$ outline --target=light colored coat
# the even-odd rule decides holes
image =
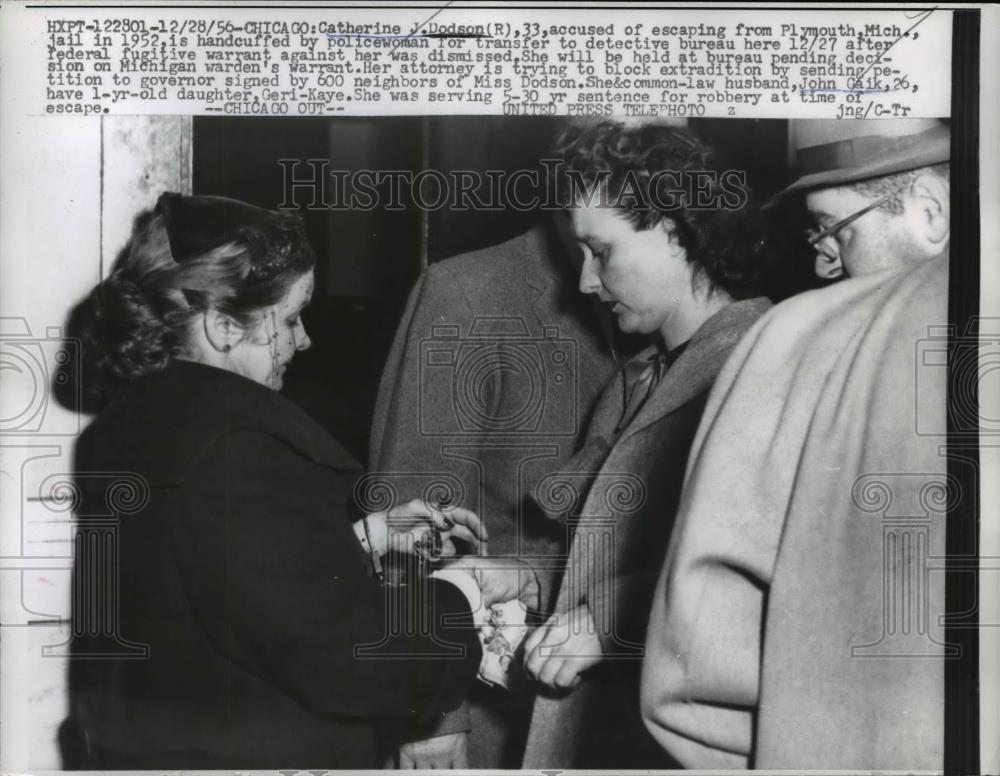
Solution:
[[[938,361],[919,358],[930,325],[947,323],[948,257],[936,257],[908,271],[856,278],[788,300],[763,319],[738,348],[714,388],[693,450],[677,524],[652,609],[642,681],[642,712],[651,733],[685,768],[705,769],[940,770],[943,766],[943,638],[939,616],[944,610],[944,573],[932,573],[945,551],[946,462],[941,453],[946,402],[943,340],[929,344]]]
[[[567,506],[563,499],[569,492],[584,496],[555,610],[564,613],[586,601],[592,612],[607,660],[584,675],[584,681],[568,694],[541,695],[536,699],[523,765],[525,769],[663,766],[638,716],[638,672],[652,592],[668,542],[688,453],[710,388],[721,367],[741,337],[771,305],[766,299],[759,298],[733,303],[714,315],[697,331],[628,426],[616,437],[615,430],[626,404],[623,372],[615,376],[597,403],[585,446],[562,473],[550,475],[539,484],[538,502],[552,514]]]

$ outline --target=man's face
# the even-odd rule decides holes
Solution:
[[[854,277],[903,266],[914,255],[915,245],[906,218],[878,208],[863,215],[816,244],[816,275],[826,278],[835,278],[845,275]],[[817,229],[822,230],[872,204],[878,197],[865,195],[846,187],[813,190],[806,196],[806,204]]]
[[[572,208],[571,215],[573,228],[584,254],[579,287],[581,292],[597,294],[600,299],[611,307],[622,332],[649,334],[662,330],[676,310],[681,299],[692,294],[691,272],[684,251],[671,236],[671,222],[665,221],[651,229],[637,231],[621,212],[612,207],[600,207],[596,200],[590,204]]]

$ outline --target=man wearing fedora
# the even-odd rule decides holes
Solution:
[[[950,132],[947,124],[934,120],[876,121],[878,134],[856,135],[860,132],[872,132],[870,123],[814,121],[792,122],[793,139],[799,146],[797,156],[801,177],[778,196],[782,199],[802,194],[814,225],[806,238],[816,252],[815,271],[820,278],[856,277],[891,268],[902,268],[924,257],[941,255],[948,248],[948,228]]]
[[[943,766],[944,644],[940,615],[945,611],[943,573],[932,573],[933,559],[944,556],[945,514],[950,496],[942,447],[946,401],[945,368],[917,358],[930,325],[946,323],[949,237],[948,127],[940,122],[792,122],[801,176],[782,195],[803,196],[814,223],[807,237],[816,252],[816,274],[842,281],[789,299],[761,319],[731,356],[712,391],[693,447],[675,530],[654,598],[643,665],[641,709],[649,731],[671,755],[687,768],[858,769],[940,770]]]

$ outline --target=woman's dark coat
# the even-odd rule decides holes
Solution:
[[[354,533],[348,507],[359,468],[338,443],[295,406],[271,390],[227,371],[177,360],[164,371],[141,381],[131,394],[105,411],[79,439],[75,464],[82,494],[74,604],[75,659],[71,665],[71,719],[83,733],[87,767],[176,768],[337,768],[377,766],[377,730],[384,725],[421,720],[458,706],[476,671],[481,653],[466,603],[456,588],[441,581],[401,589],[381,588]],[[107,520],[116,478],[136,487],[109,534]],[[115,563],[100,568],[92,541],[102,532],[116,537]],[[441,616],[450,613],[452,624],[444,628]],[[401,611],[424,613],[408,620]]]

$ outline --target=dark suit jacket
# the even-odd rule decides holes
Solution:
[[[140,382],[131,394],[104,412],[82,436],[77,449],[77,477],[82,489],[74,619],[76,657],[126,652],[127,643],[149,645],[147,659],[74,660],[71,687],[73,712],[93,751],[107,752],[116,767],[181,768],[375,767],[378,724],[437,713],[457,707],[475,673],[481,654],[465,601],[455,587],[438,581],[390,592],[376,583],[345,508],[359,467],[332,437],[281,396],[234,373],[178,360],[162,372]],[[137,489],[116,527],[118,586],[92,587],[103,571],[87,547],[97,514],[107,513],[106,473],[130,472]],[[103,639],[88,599],[117,612],[116,632]],[[393,614],[401,609],[426,613],[408,622]],[[456,625],[442,627],[441,616],[451,613]],[[378,645],[363,656],[356,651],[364,644]]]
[[[712,384],[737,342],[771,305],[767,299],[757,298],[732,303],[715,314],[698,329],[684,350],[655,387],[648,400],[620,434],[614,433],[625,407],[626,391],[621,372],[611,381],[597,403],[585,445],[561,472],[551,474],[538,485],[541,504],[555,517],[571,504],[564,497],[573,491],[580,494],[568,566],[560,587],[555,609],[560,614],[586,602],[594,618],[605,658],[570,694],[545,694],[536,700],[523,768],[674,768],[648,735],[639,716],[639,670],[656,577],[666,553],[681,490],[688,455]],[[652,355],[653,348],[636,358]]]

